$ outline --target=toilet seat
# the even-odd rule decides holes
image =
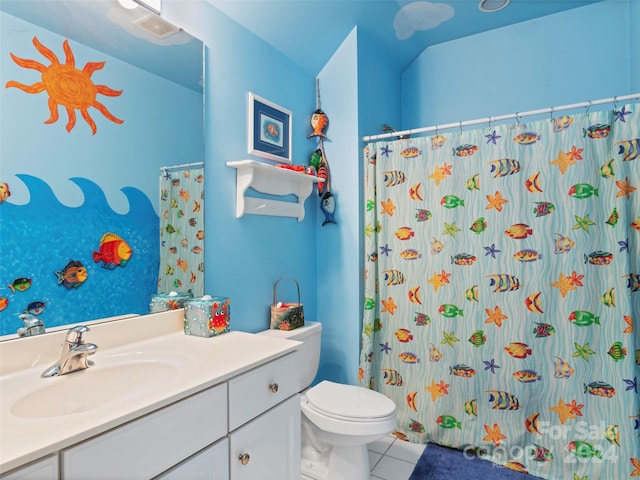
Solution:
[[[395,403],[381,393],[358,386],[340,384],[328,381],[323,381],[306,392],[306,402],[308,407],[317,413],[333,419],[351,422],[367,422],[367,423],[384,421],[395,414]]]

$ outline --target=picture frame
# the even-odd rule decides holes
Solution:
[[[264,158],[283,163],[292,163],[291,148],[292,112],[249,91],[248,98],[248,153]]]

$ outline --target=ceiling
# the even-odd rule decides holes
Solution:
[[[377,40],[378,47],[394,65],[402,71],[427,47],[460,38],[594,3],[602,0],[512,0],[503,9],[490,13],[479,10],[479,0],[414,1],[402,0],[206,0],[211,4],[283,53],[310,74],[316,76],[356,25]],[[487,0],[486,4],[501,4],[505,0]]]
[[[124,8],[115,0],[0,0],[0,10],[13,16],[55,33],[71,41],[75,41],[196,91],[202,92],[203,58],[203,44],[186,33],[163,21],[157,15],[140,6],[130,9]],[[44,61],[42,57],[31,44],[18,56]],[[64,56],[61,45],[46,45],[62,60]],[[80,68],[88,61],[97,61],[102,59],[90,58],[77,58],[77,62]],[[141,28],[137,22],[146,21],[151,25],[150,29]],[[174,32],[162,39],[152,33]]]

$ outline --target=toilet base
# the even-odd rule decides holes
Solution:
[[[370,476],[369,460],[367,448],[366,444],[355,446],[333,446],[329,452],[323,453],[316,452],[309,448],[303,448],[301,466],[301,473],[315,480],[369,480]]]

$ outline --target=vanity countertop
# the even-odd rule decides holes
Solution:
[[[42,378],[41,373],[58,359],[66,331],[0,342],[0,474],[77,443],[243,373],[257,366],[295,350],[299,342],[267,336],[233,331],[211,338],[206,338],[184,335],[182,328],[182,309],[89,326],[86,341],[98,345],[99,349],[91,358],[96,364],[85,370],[51,378]],[[159,369],[154,370],[157,381],[153,387],[129,392],[121,398],[78,413],[45,415],[35,412],[25,414],[16,409],[22,398],[39,396],[39,389],[59,389],[56,384],[69,384],[71,396],[74,387],[98,372],[109,362],[113,366],[139,356],[160,360],[164,356],[172,361],[178,358],[177,369],[168,369],[167,376],[163,378],[161,361]],[[125,365],[116,372],[126,375],[127,370]],[[112,374],[109,381],[119,382]],[[42,394],[44,403],[48,395]]]

